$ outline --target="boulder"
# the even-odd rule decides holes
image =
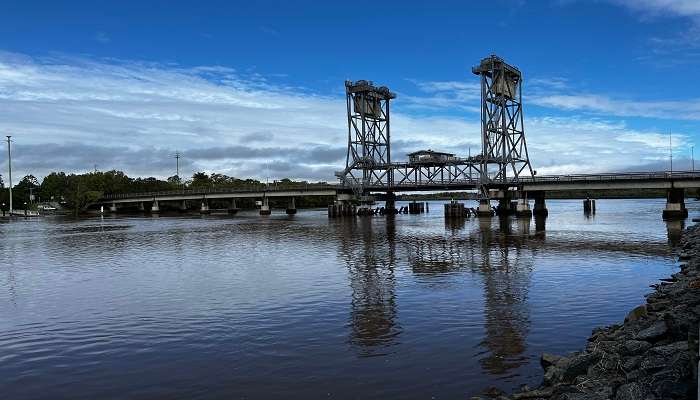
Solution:
[[[629,312],[625,319],[625,322],[635,321],[647,316],[647,306],[645,305],[641,305],[636,307],[631,311]]]
[[[667,328],[666,323],[662,320],[655,322],[649,327],[640,331],[635,337],[636,341],[637,340],[651,341],[652,342],[657,340],[663,336],[667,333]]]
[[[565,381],[571,381],[577,377],[577,376],[586,374],[589,367],[599,361],[602,356],[602,352],[594,352],[592,353],[586,353],[571,357],[566,363],[561,363],[562,377]]]
[[[649,393],[645,386],[641,384],[636,382],[632,382],[623,385],[618,388],[615,396],[615,400],[642,400],[646,398]]]
[[[625,354],[630,355],[638,355],[643,353],[647,351],[651,346],[649,342],[638,340],[629,340],[624,343],[623,348]]]
[[[564,358],[561,356],[548,353],[543,353],[540,359],[540,363],[543,369],[547,371],[547,368],[556,364]]]

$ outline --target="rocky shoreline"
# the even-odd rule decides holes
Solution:
[[[544,375],[542,384],[534,390],[524,386],[519,391],[508,396],[495,393],[487,397],[476,397],[472,399],[527,400],[545,399],[550,400],[644,400],[697,399],[698,323],[700,316],[700,224],[686,229],[679,248],[680,271],[652,286],[655,290],[646,296],[646,303],[635,308],[629,313],[622,324],[594,329],[585,350],[564,356],[544,354],[541,359]]]

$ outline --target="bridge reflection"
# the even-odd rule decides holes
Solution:
[[[349,279],[352,292],[351,307],[351,325],[350,342],[360,349],[360,356],[373,356],[385,354],[402,331],[397,321],[395,285],[396,235],[394,218],[389,217],[381,220],[366,218],[344,220],[341,224],[340,247],[341,256],[347,265]]]
[[[403,331],[397,309],[397,272],[406,269],[416,277],[431,275],[439,276],[460,273],[471,274],[477,278],[483,290],[483,338],[475,355],[484,371],[492,375],[507,376],[527,362],[527,338],[531,324],[528,300],[535,260],[539,253],[555,253],[578,254],[582,251],[582,244],[565,237],[548,238],[544,233],[545,218],[524,219],[502,218],[471,220],[445,220],[444,232],[419,232],[399,226],[394,217],[382,218],[354,218],[331,221],[335,228],[340,245],[339,254],[346,264],[351,292],[349,327],[349,341],[362,357],[388,354],[392,345],[398,344]],[[646,256],[669,256],[671,251],[665,243],[644,243],[626,242],[598,236],[584,243],[585,249],[600,254],[625,253]],[[668,226],[670,243],[680,239],[683,223],[670,222]]]

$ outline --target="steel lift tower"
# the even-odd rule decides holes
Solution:
[[[335,173],[345,184],[361,192],[363,187],[372,186],[384,186],[389,187],[393,184],[391,164],[390,131],[390,100],[397,96],[386,87],[375,87],[371,81],[360,80],[355,82],[345,81],[346,90],[348,125],[348,148],[345,171]]]
[[[508,184],[517,183],[521,176],[533,177],[533,173],[529,160],[524,131],[522,105],[522,75],[518,69],[508,64],[495,54],[481,60],[480,64],[472,69],[473,73],[481,77],[481,119],[482,127],[481,192],[482,198],[488,199],[488,187],[501,185],[505,188]]]

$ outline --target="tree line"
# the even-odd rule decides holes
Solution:
[[[33,175],[25,175],[12,189],[13,203],[14,209],[30,208],[39,203],[48,203],[55,202],[77,214],[83,211],[90,205],[105,195],[190,189],[206,187],[217,188],[244,188],[264,183],[254,179],[241,179],[217,173],[195,172],[190,179],[183,180],[177,176],[172,176],[164,180],[153,177],[144,178],[140,177],[133,178],[118,170],[97,171],[81,174],[58,172],[53,172],[45,176],[41,182]],[[9,209],[9,192],[0,174],[0,206],[4,210]],[[286,178],[279,181],[283,184],[299,183]]]

